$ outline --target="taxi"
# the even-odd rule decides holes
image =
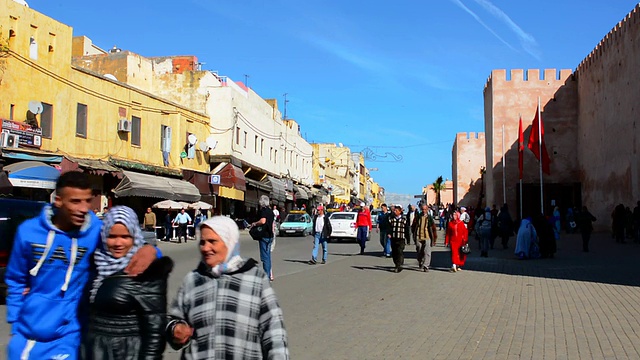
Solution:
[[[303,210],[291,210],[287,215],[282,223],[280,224],[279,233],[280,236],[294,235],[305,236],[312,234],[313,223],[312,218]]]

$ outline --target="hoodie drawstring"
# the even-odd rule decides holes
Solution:
[[[53,242],[55,235],[55,231],[51,230],[50,230],[47,237],[46,242],[45,248],[42,255],[38,261],[35,267],[33,268],[29,271],[30,275],[35,276],[38,274],[39,270],[43,264],[53,244]]]
[[[76,238],[72,238],[71,258],[70,261],[65,277],[65,281],[61,289],[62,291],[66,291],[68,289],[68,285],[70,281],[76,260],[78,249],[77,239]]]
[[[30,353],[34,346],[35,346],[36,342],[35,340],[27,340],[27,342],[24,349],[23,350],[20,357],[20,360],[28,360],[29,358]]]

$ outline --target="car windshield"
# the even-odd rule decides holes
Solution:
[[[285,222],[305,222],[306,220],[304,214],[290,214],[285,218]]]
[[[331,217],[332,220],[354,220],[356,215],[357,214],[341,213],[334,213]]]

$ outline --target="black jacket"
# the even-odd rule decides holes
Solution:
[[[321,238],[329,238],[332,232],[332,229],[328,214],[324,214],[324,226],[321,234]],[[316,224],[318,215],[315,215],[313,219],[313,224],[312,235],[315,236],[316,232]]]
[[[152,359],[161,359],[165,348],[165,342],[164,333],[167,321],[166,306],[167,278],[173,267],[173,262],[168,256],[154,261],[144,273],[136,277],[131,277],[121,272],[105,278],[97,292],[91,310],[88,334],[84,345],[84,359],[117,360]]]

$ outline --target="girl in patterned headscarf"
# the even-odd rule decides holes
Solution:
[[[93,255],[98,272],[91,291],[91,314],[85,347],[86,351],[84,359],[127,359],[160,358],[165,348],[163,333],[166,326],[166,297],[167,279],[173,265],[172,260],[166,257],[155,260],[146,271],[135,277],[127,275],[124,271],[132,257],[144,242],[137,215],[132,209],[124,206],[115,206],[105,216],[101,235],[102,243]]]

